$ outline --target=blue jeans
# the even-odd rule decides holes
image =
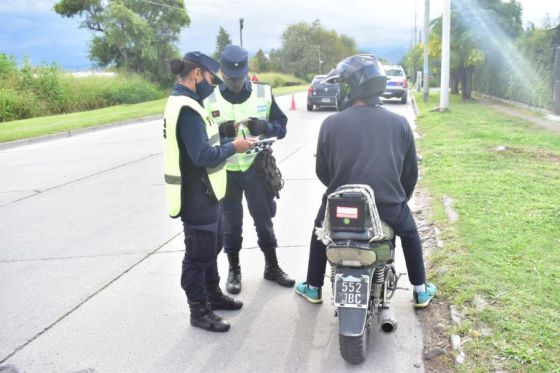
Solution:
[[[273,250],[277,248],[277,241],[274,232],[272,219],[276,213],[276,203],[272,194],[266,190],[264,179],[251,168],[244,172],[236,171],[227,171],[227,188],[225,197],[223,201],[224,233],[224,251],[229,254],[238,252],[242,247],[243,210],[242,199],[244,194],[251,217],[252,216],[256,230],[258,239],[258,244],[262,251]]]

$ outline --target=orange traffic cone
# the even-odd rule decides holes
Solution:
[[[292,96],[291,105],[289,109],[290,110],[296,110],[294,95],[293,93]]]

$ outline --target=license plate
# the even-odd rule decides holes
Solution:
[[[345,276],[339,273],[335,277],[335,298],[334,300],[335,306],[341,307],[368,308],[369,294],[370,291],[369,286],[369,277],[365,275],[359,277],[355,277],[351,275]]]
[[[330,103],[331,101],[331,99],[329,98],[322,98],[322,102],[325,103]]]

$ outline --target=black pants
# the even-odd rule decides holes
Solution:
[[[184,232],[185,236],[185,253],[182,264],[181,286],[185,292],[189,301],[199,301],[207,298],[206,286],[219,284],[220,279],[217,266],[217,256],[223,246],[223,235],[222,212],[221,203],[205,207],[214,210],[208,211],[209,215],[216,216],[210,224],[197,224],[197,222],[187,219],[183,219]]]
[[[420,285],[425,283],[425,272],[421,242],[414,219],[406,203],[399,205],[393,205],[377,206],[380,218],[394,230],[396,235],[400,237],[403,249],[409,279],[412,285]],[[307,277],[308,284],[318,287],[323,286],[327,260],[326,253],[326,246],[317,237],[313,228],[310,246]],[[324,219],[326,204],[326,197],[323,201],[316,218],[314,227],[320,227]]]
[[[223,201],[224,229],[224,251],[229,254],[239,252],[242,246],[243,210],[242,199],[244,193],[249,212],[253,220],[258,239],[258,244],[263,252],[277,248],[277,242],[274,231],[272,219],[276,213],[276,204],[273,194],[267,191],[263,177],[255,172],[251,166],[246,172],[236,171],[227,171],[227,189],[225,197]]]

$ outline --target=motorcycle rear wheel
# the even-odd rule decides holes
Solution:
[[[339,342],[340,352],[343,358],[347,361],[352,364],[357,364],[361,363],[365,360],[367,353],[368,341],[369,333],[365,332],[360,336],[353,337],[341,335],[339,333]]]

